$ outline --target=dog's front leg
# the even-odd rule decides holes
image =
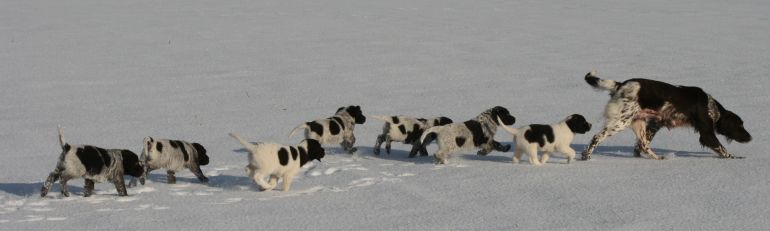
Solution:
[[[342,142],[341,145],[344,150],[350,154],[352,154],[356,152],[357,150],[358,149],[353,147],[353,146],[356,140],[355,136],[351,134],[349,137],[345,137]]]
[[[59,181],[60,182],[60,186],[61,194],[66,197],[69,197],[70,195],[68,191],[67,181],[71,179],[70,177],[62,176]]]
[[[95,183],[94,181],[89,179],[85,179],[84,188],[84,197],[90,197],[93,193]]]
[[[662,127],[660,123],[655,120],[649,120],[647,124],[646,131],[646,137],[648,142],[651,143],[653,139],[656,134]],[[641,157],[642,148],[640,142],[638,142],[634,150],[634,156],[637,157]]]
[[[598,133],[592,138],[591,142],[582,153],[581,160],[589,160],[595,148],[607,138],[623,130],[628,127],[631,121],[630,115],[629,117],[618,120],[608,121],[604,129]]]
[[[175,184],[176,182],[175,172],[171,170],[167,170],[167,183],[170,184]]]
[[[382,134],[378,135],[376,142],[374,146],[373,152],[375,155],[379,155],[380,153],[380,149],[382,144],[385,140],[386,134]]]
[[[699,140],[701,144],[711,149],[721,158],[728,158],[733,159],[737,157],[727,152],[726,148],[721,144],[712,129],[708,128],[712,130],[704,131],[700,131],[700,136]]]
[[[646,133],[647,125],[645,120],[641,119],[637,119],[632,122],[631,126],[634,132],[637,137],[638,142],[637,142],[639,149],[651,158],[657,160],[662,159],[652,151],[650,147],[650,142],[651,141],[647,140],[648,135]]]
[[[50,173],[47,179],[44,183],[41,189],[41,197],[45,197],[49,191],[54,182],[60,178],[61,174],[61,170],[57,167],[55,170]]]
[[[491,143],[485,143],[480,146],[480,150],[477,153],[477,155],[480,155],[485,156],[489,154],[493,149],[493,147]]]

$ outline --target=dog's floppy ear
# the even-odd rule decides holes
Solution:
[[[192,145],[196,151],[198,159],[197,160],[198,165],[207,165],[209,162],[209,158],[206,153],[206,150],[201,144],[197,143],[192,143]]]
[[[436,124],[435,122],[434,126],[440,126],[450,124],[454,122],[449,118],[444,116],[438,118]]]
[[[501,118],[499,119],[504,123],[503,125],[509,126],[514,124],[516,120],[514,116],[512,116],[508,110],[504,107],[500,106],[497,106],[492,109],[493,115],[494,116]],[[496,119],[495,122],[497,122]]]
[[[574,114],[569,116],[565,119],[566,123],[570,130],[574,133],[580,134],[584,134],[589,131],[590,131],[591,127],[591,124],[587,122],[585,118],[582,115],[578,114]]]
[[[311,160],[315,159],[319,161],[325,156],[325,151],[322,147],[319,141],[318,141],[314,139],[306,139],[305,141],[308,152],[308,156],[309,156]]]
[[[747,143],[751,141],[752,137],[746,129],[745,129],[743,120],[736,114],[732,112],[721,107],[720,104],[720,116],[715,125],[715,129],[717,133],[724,135],[729,140],[734,140],[741,143]]]
[[[344,109],[346,108],[344,107],[340,107],[340,109],[339,107],[335,113],[338,113]]]
[[[124,173],[126,175],[130,175],[136,177],[141,177],[141,174],[142,176],[144,170],[139,160],[137,155],[129,150],[121,150],[122,162]]]
[[[366,120],[366,118],[362,113],[360,106],[354,105],[350,105],[352,106],[347,107],[346,111],[350,116],[354,118],[356,124],[364,124]]]

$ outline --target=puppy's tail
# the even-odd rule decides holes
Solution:
[[[607,90],[613,92],[617,91],[618,82],[617,82],[613,80],[602,79],[596,76],[596,72],[595,70],[590,72],[585,75],[585,81],[590,85],[596,89],[601,90]]]
[[[434,140],[437,138],[438,134],[437,132],[438,128],[439,127],[432,127],[425,130],[419,140],[422,147],[424,147],[428,145]]]
[[[376,115],[371,115],[369,116],[375,119],[380,120],[385,122],[394,123],[393,118],[392,116]]]
[[[248,149],[251,149],[256,147],[257,146],[245,140],[236,134],[234,133],[229,133],[229,135],[239,141],[242,145]]]
[[[289,137],[292,137],[295,133],[296,132],[301,129],[307,129],[308,127],[307,123],[303,123],[301,124],[296,127],[290,132]]]
[[[504,130],[509,133],[515,136],[517,133],[518,135],[518,130],[514,128],[509,127],[504,124],[498,116],[497,118],[498,122],[503,129]]]
[[[58,136],[60,144],[63,150],[66,149],[68,149],[69,145],[66,142],[63,135],[63,130],[61,126],[58,126]]]

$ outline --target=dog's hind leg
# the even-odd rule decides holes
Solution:
[[[59,179],[61,175],[61,170],[60,168],[56,168],[55,170],[50,173],[47,179],[44,183],[41,189],[41,197],[45,197],[49,191],[55,181],[59,180]]]
[[[279,178],[277,175],[271,175],[269,180],[268,183],[272,188],[276,187],[277,183],[277,182]]]
[[[533,165],[538,166],[542,165],[538,157],[538,154],[537,147],[533,146],[533,147],[525,149],[524,152],[526,152],[529,156],[529,162]],[[546,160],[549,158],[545,158]]]
[[[650,142],[646,133],[648,127],[645,120],[638,119],[633,121],[631,126],[634,132],[637,137],[638,142],[637,143],[637,147],[643,152],[653,159],[660,160],[658,159],[662,159],[652,151],[650,147]]]
[[[545,153],[544,151],[540,159],[540,163],[544,164],[548,161],[550,157],[550,153],[546,151]]]
[[[447,162],[448,154],[446,150],[438,150],[434,156],[436,165],[437,164],[446,164]]]
[[[514,164],[518,164],[520,161],[524,151],[522,149],[518,148],[516,148],[514,152],[514,154],[512,158],[512,163]]]
[[[650,120],[647,122],[646,131],[646,139],[650,144],[656,134],[662,127],[660,123],[655,120]],[[637,157],[641,157],[642,148],[641,146],[641,142],[637,142],[637,144],[634,150],[634,156]]]
[[[390,154],[391,152],[391,146],[392,140],[390,136],[386,136],[385,141],[385,149],[387,154]]]
[[[89,179],[85,179],[84,188],[84,197],[90,197],[93,193],[95,181]]]
[[[189,169],[190,169],[192,173],[196,176],[201,183],[208,183],[209,179],[204,175],[200,167],[196,164],[192,164]]]
[[[382,144],[385,140],[385,138],[386,134],[381,134],[379,135],[378,136],[376,142],[373,149],[373,153],[376,155],[379,155],[380,153],[380,149]]]
[[[271,189],[275,188],[275,185],[271,185],[268,183],[264,181],[265,174],[259,172],[255,172],[252,177],[253,181],[259,186],[260,186],[261,190],[266,191],[273,190]]]
[[[283,187],[282,191],[285,192],[289,191],[294,175],[293,173],[289,173],[285,175],[284,174],[283,181]]]
[[[124,180],[123,173],[121,172],[117,173],[116,173],[113,180],[113,184],[115,185],[118,195],[119,196],[128,196],[125,183]]]
[[[351,135],[350,137],[344,138],[342,139],[344,139],[341,143],[342,149],[350,154],[351,154],[355,153],[357,150],[357,148],[353,147],[354,144],[356,140],[355,136]]]
[[[69,197],[70,195],[68,189],[67,183],[71,178],[66,176],[62,176],[59,181],[60,182],[60,186],[61,194],[66,197]]]
[[[170,184],[175,184],[176,182],[175,172],[171,170],[167,170],[167,183]]]

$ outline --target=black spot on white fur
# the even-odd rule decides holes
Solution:
[[[345,127],[345,124],[344,124],[342,119],[340,117],[336,116],[330,118],[337,122],[337,124],[339,124],[342,130],[343,129],[344,131]]]
[[[329,126],[329,130],[332,135],[336,135],[340,133],[341,131],[340,125],[335,121],[330,121]]]
[[[323,135],[323,126],[320,124],[314,121],[310,122],[308,122],[306,123],[312,132],[313,132],[321,136]]]
[[[208,157],[206,149],[200,144],[198,143],[193,143],[191,144],[196,151],[197,155],[197,161],[198,165],[204,166],[208,164],[209,162],[209,157]]]
[[[297,148],[292,146],[291,148],[290,146],[291,155],[293,160],[297,160],[299,154]]]
[[[403,125],[399,125],[398,127],[399,131],[403,134],[406,134],[407,133],[405,125],[401,124]]]
[[[473,145],[477,147],[485,143],[486,143],[489,138],[485,135],[479,122],[474,120],[464,121],[465,126],[470,130],[473,136]]]
[[[279,159],[279,163],[283,166],[287,166],[289,161],[289,156],[288,151],[284,148],[280,148],[278,152],[277,153]]]
[[[158,152],[162,152],[163,148],[163,144],[159,142],[157,143],[156,144],[156,149]],[[152,142],[151,140],[150,142]]]
[[[392,116],[391,118],[393,123],[395,124],[399,124],[400,121],[397,116]]]
[[[456,140],[455,141],[458,147],[462,147],[465,143],[466,142],[466,138],[462,137],[458,137],[454,139]]]
[[[528,126],[530,126],[530,130],[526,131],[524,135],[525,139],[530,143],[538,143],[539,147],[544,147],[547,139],[547,143],[553,143],[555,139],[554,131],[551,126],[548,125],[532,124]]]
[[[101,174],[102,170],[110,166],[112,160],[105,149],[100,148],[92,146],[85,146],[76,150],[76,154],[78,158],[81,162],[85,168],[89,175],[96,175]]]

